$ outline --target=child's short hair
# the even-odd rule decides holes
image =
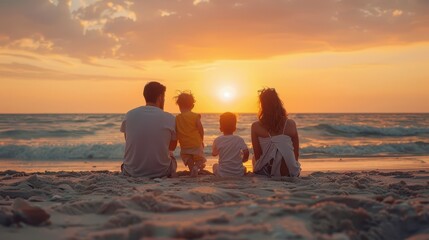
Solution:
[[[236,115],[230,112],[226,112],[220,115],[220,126],[223,132],[229,132],[231,133],[235,131],[236,129],[237,118]]]
[[[195,102],[196,102],[194,97],[192,93],[189,91],[182,91],[184,92],[179,92],[179,93],[176,97],[175,95],[176,104],[181,108],[192,108]]]

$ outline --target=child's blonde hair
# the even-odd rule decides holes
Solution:
[[[192,108],[196,102],[194,97],[191,91],[179,91],[179,94],[173,98],[176,100],[176,104],[181,108]]]

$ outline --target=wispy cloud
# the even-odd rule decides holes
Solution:
[[[84,80],[97,81],[116,80],[127,81],[144,81],[153,80],[162,81],[162,79],[149,77],[136,77],[118,76],[103,74],[80,74],[61,71],[43,67],[27,64],[13,62],[11,63],[0,63],[0,75],[5,78],[19,80],[53,80],[57,81]]]
[[[0,55],[5,56],[14,57],[27,59],[32,60],[40,60],[40,59],[33,56],[23,54],[13,53],[0,53]]]

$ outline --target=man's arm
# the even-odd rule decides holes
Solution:
[[[173,115],[171,115],[172,117],[171,121],[172,119],[171,125],[172,123],[171,133],[171,137],[169,145],[169,149],[170,151],[174,151],[176,148],[178,144],[177,136],[177,132],[176,119]]]
[[[126,141],[126,120],[124,119],[121,125],[120,130],[120,131],[124,133],[124,138]]]
[[[177,143],[177,140],[171,140],[169,145],[169,149],[170,151],[174,151],[176,149],[178,141]]]

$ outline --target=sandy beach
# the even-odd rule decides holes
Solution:
[[[251,175],[241,178],[218,178],[208,173],[197,178],[191,178],[181,171],[178,178],[149,179],[125,177],[111,171],[67,171],[28,173],[16,171],[4,171],[0,173],[0,232],[3,239],[137,239],[146,238],[211,239],[429,239],[429,172],[410,157],[397,162],[413,162],[418,170],[404,169],[400,170],[386,169],[353,171],[337,168],[315,172],[311,166],[319,167],[323,165],[342,166],[325,160],[318,166],[307,161],[308,168],[301,177],[272,179]],[[422,161],[427,161],[426,157],[416,157]]]

